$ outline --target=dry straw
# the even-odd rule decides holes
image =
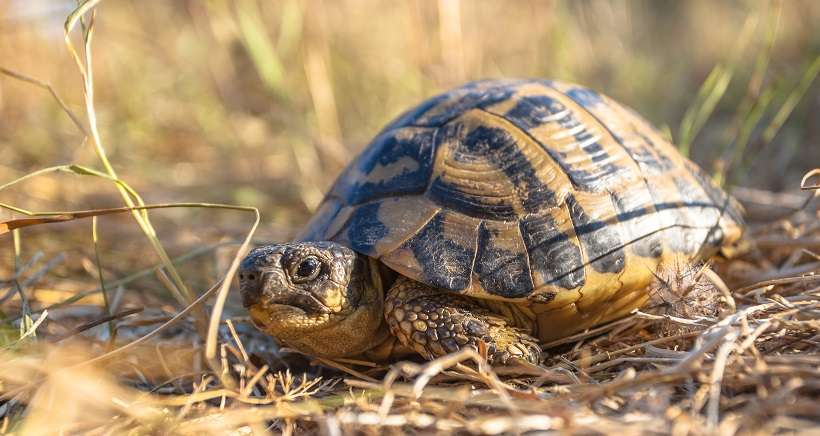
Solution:
[[[0,286],[0,299],[21,304],[20,329],[0,352],[0,431],[20,434],[263,433],[267,432],[328,434],[393,432],[502,434],[547,431],[587,434],[673,433],[677,434],[810,433],[818,430],[820,382],[820,254],[820,213],[816,205],[818,169],[806,174],[800,189],[810,192],[803,205],[774,220],[752,224],[734,260],[714,264],[711,269],[680,269],[659,275],[654,291],[656,305],[609,324],[548,344],[548,357],[542,366],[489,367],[484,357],[486,350],[465,350],[427,363],[408,362],[386,365],[347,359],[316,359],[286,350],[272,351],[268,340],[238,320],[221,321],[233,274],[259,223],[259,212],[251,207],[200,203],[144,204],[139,194],[115,173],[106,155],[95,115],[91,49],[97,0],[83,2],[65,23],[66,43],[82,75],[87,123],[71,111],[50,85],[6,68],[0,73],[46,89],[95,149],[103,170],[68,164],[34,172],[0,186],[0,191],[24,180],[58,171],[105,180],[116,186],[126,206],[82,211],[34,212],[7,203],[0,206],[23,216],[0,223],[0,234],[12,232],[18,257],[15,273]],[[222,243],[239,247],[221,279],[198,295],[190,291],[176,267],[183,261],[217,249],[212,245],[171,259],[149,221],[148,211],[169,208],[213,208],[254,212],[255,220],[244,240]],[[88,218],[94,220],[95,265],[99,286],[36,312],[27,307],[24,290],[65,260],[58,255],[40,266],[43,256],[21,261],[19,229]],[[155,266],[106,283],[103,279],[96,218],[116,213],[131,213],[160,261]],[[681,127],[686,147],[702,128],[733,78],[733,62],[709,75]],[[121,308],[123,286],[157,272],[179,305],[171,310],[161,304]],[[76,312],[83,323],[59,334],[41,326],[68,309],[84,309],[72,304],[101,292],[105,295],[105,311]],[[820,69],[814,61],[765,130],[763,141],[770,142]],[[442,1],[442,37],[446,46],[455,51],[461,40],[452,5]],[[321,65],[308,71],[322,105],[333,107],[322,87]],[[324,119],[326,135],[338,137],[331,109]],[[276,68],[266,71],[268,86],[280,86]],[[83,51],[76,50],[71,34],[79,26]],[[746,147],[745,124],[739,125],[737,145]],[[784,207],[776,194],[768,203],[780,213]],[[246,27],[258,25],[253,17],[246,16]],[[747,118],[757,119],[751,101]],[[256,40],[252,32],[244,36],[249,44]]]

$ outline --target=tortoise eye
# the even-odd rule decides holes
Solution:
[[[319,274],[321,267],[321,262],[313,255],[302,260],[296,267],[293,276],[294,281],[303,282],[314,279]]]

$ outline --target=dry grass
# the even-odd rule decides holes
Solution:
[[[358,431],[457,431],[492,434],[544,430],[596,433],[630,432],[693,434],[816,432],[818,423],[817,397],[820,390],[820,278],[813,273],[820,267],[816,253],[790,244],[753,248],[735,260],[715,267],[729,282],[732,309],[695,314],[672,307],[636,315],[553,345],[544,367],[488,368],[479,354],[469,350],[428,363],[403,363],[388,367],[365,362],[316,360],[285,350],[273,350],[268,340],[238,319],[224,323],[219,330],[220,375],[209,370],[193,320],[189,316],[177,317],[175,326],[169,320],[174,311],[155,303],[116,317],[118,341],[127,352],[101,354],[114,347],[107,329],[68,326],[99,317],[99,311],[78,305],[74,311],[51,311],[48,326],[39,326],[36,341],[29,337],[10,343],[0,357],[4,369],[0,376],[4,397],[4,430],[22,433],[67,431],[88,433],[161,431],[178,433],[291,431],[335,434]],[[753,227],[748,242],[753,245],[757,236],[815,244],[820,235],[816,208],[783,220]],[[747,285],[751,271],[766,275]],[[693,286],[707,289],[710,285],[694,281]],[[229,388],[223,380],[234,380]]]
[[[518,433],[536,430],[579,433],[637,433],[714,434],[818,432],[820,385],[820,212],[816,198],[820,157],[817,34],[820,7],[814,2],[522,2],[511,8],[507,2],[232,2],[220,1],[140,2],[91,0],[72,15],[73,3],[17,2],[0,14],[0,236],[10,249],[0,255],[0,432],[24,434],[79,433],[402,433],[409,432]],[[660,275],[653,304],[628,318],[551,344],[544,367],[489,368],[477,352],[467,351],[428,363],[408,362],[387,366],[357,361],[316,359],[274,346],[250,326],[229,291],[237,260],[257,228],[246,207],[211,203],[253,204],[262,211],[261,240],[281,240],[296,232],[342,165],[387,119],[422,98],[467,79],[499,75],[556,77],[586,83],[631,105],[660,125],[746,205],[751,227],[733,259],[705,269],[684,265]],[[65,42],[57,24],[67,16]]]

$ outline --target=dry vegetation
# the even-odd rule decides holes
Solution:
[[[72,1],[13,0],[0,13],[0,287],[0,432],[22,434],[79,433],[264,433],[421,432],[509,433],[546,430],[582,433],[815,433],[820,431],[820,231],[816,166],[820,165],[820,32],[820,4],[811,0],[775,2],[649,1],[518,2],[400,1],[90,1],[81,15]],[[319,360],[277,348],[249,325],[229,285],[242,242],[283,241],[297,231],[341,167],[384,123],[410,105],[464,80],[498,76],[552,77],[584,83],[636,108],[659,126],[746,205],[750,227],[734,258],[706,269],[685,266],[662,274],[653,307],[606,326],[550,345],[543,367],[488,368],[474,351],[431,362],[379,366],[367,362]],[[136,211],[121,206],[159,205],[160,210]],[[263,219],[255,234],[254,207]],[[45,210],[65,213],[27,216]]]

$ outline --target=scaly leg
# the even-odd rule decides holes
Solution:
[[[392,333],[406,346],[415,350],[427,359],[433,359],[469,346],[478,350],[479,341],[486,343],[489,363],[505,364],[514,359],[520,359],[536,364],[540,362],[541,351],[537,341],[532,337],[521,330],[509,325],[504,318],[480,306],[468,297],[440,291],[403,277],[399,277],[388,293],[385,302],[385,318]]]

